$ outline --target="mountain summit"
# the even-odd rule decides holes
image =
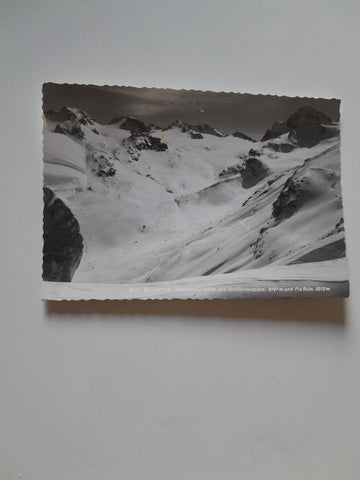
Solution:
[[[310,148],[316,145],[321,141],[327,138],[330,138],[337,134],[337,129],[333,126],[331,118],[326,115],[322,112],[309,105],[307,105],[298,110],[285,121],[276,121],[271,128],[266,131],[261,141],[266,141],[271,140],[288,133],[288,139],[298,146]]]
[[[306,125],[310,125],[331,124],[332,122],[331,118],[327,116],[322,112],[309,105],[303,107],[298,110],[287,119],[286,124],[289,129],[295,129],[301,126]]]
[[[96,120],[83,110],[81,109],[64,106],[58,111],[54,111],[50,110],[45,113],[45,117],[49,120],[55,122],[62,123],[68,121],[75,121],[83,125],[94,125]]]
[[[121,116],[113,119],[107,124],[112,125],[117,124],[119,128],[129,131],[136,134],[142,134],[150,132],[150,127],[148,126],[142,121],[133,117]]]
[[[188,124],[179,120],[176,120],[168,126],[162,129],[164,132],[173,128],[179,128],[183,133],[190,132],[201,134],[205,134],[212,135],[219,137],[225,137],[222,133],[210,125],[208,124],[202,124],[194,125]]]

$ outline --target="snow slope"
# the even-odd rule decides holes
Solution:
[[[344,256],[340,175],[339,136],[324,140],[313,148],[300,148],[292,143],[289,154],[274,150],[272,142],[256,142],[236,137],[202,133],[202,138],[192,138],[191,133],[176,123],[166,130],[153,130],[144,133],[145,138],[155,137],[164,149],[160,151],[145,145],[140,135],[134,140],[129,131],[121,129],[121,122],[102,126],[73,111],[75,118],[66,121],[67,134],[53,133],[58,128],[56,122],[48,119],[44,139],[45,181],[70,208],[79,222],[85,248],[82,260],[72,281],[82,283],[144,283],[221,275],[230,280],[230,274],[271,266],[277,268],[292,265],[289,275],[308,258],[312,258],[314,277],[321,261],[334,262],[330,280],[340,279],[340,258]],[[251,156],[259,160],[266,169],[265,175],[250,188],[244,188],[244,164]],[[279,143],[291,143],[286,134],[274,140]]]
[[[44,170],[44,185],[57,189],[69,189],[77,187],[83,188],[87,185],[86,162],[85,148],[78,144],[67,136],[44,130],[43,148]]]
[[[348,296],[348,275],[346,264],[342,259],[317,263],[304,263],[295,267],[294,265],[275,267],[269,266],[253,270],[246,270],[228,275],[216,274],[204,277],[195,277],[164,282],[127,284],[97,284],[95,288],[89,283],[71,283],[43,282],[42,292],[45,299],[52,300],[63,298],[70,300],[93,299],[166,299],[179,298],[184,299],[191,298],[195,299],[214,298],[270,298],[277,296],[289,298],[294,297],[310,297],[318,295],[327,296]],[[334,270],[336,274],[336,279],[328,280],[334,277]]]

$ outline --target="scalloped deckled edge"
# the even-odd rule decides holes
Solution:
[[[310,96],[290,95],[284,94],[262,93],[256,93],[236,91],[226,91],[194,89],[188,89],[167,87],[147,86],[122,85],[110,84],[102,84],[104,85],[88,83],[90,84],[82,83],[60,83],[49,81],[42,83],[42,94],[44,85],[49,84],[59,86],[67,86],[90,87],[101,88],[105,87],[114,88],[132,88],[140,90],[158,90],[182,92],[205,93],[227,94],[244,95],[267,97],[298,99],[324,100],[329,101],[340,101],[342,100],[336,97]]]

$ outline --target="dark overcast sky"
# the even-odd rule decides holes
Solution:
[[[335,121],[339,121],[339,100],[335,100],[292,97],[280,97],[268,95],[253,95],[249,94],[205,92],[190,90],[180,90],[149,88],[79,85],[46,83],[43,87],[43,110],[58,110],[64,105],[83,109],[96,118],[99,123],[105,123],[117,116],[134,116],[148,123],[153,123],[163,127],[178,119],[191,124],[208,123],[224,133],[231,133],[237,130],[259,139],[269,127],[277,120],[285,120],[293,113],[304,105],[310,105],[320,110]]]

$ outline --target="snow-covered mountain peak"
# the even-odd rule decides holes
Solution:
[[[161,130],[165,131],[177,128],[181,130],[183,133],[187,132],[191,130],[191,127],[185,123],[180,120],[176,120],[166,127],[165,127]]]
[[[95,119],[88,114],[88,113],[81,109],[67,106],[63,106],[59,111],[49,111],[45,113],[45,117],[49,120],[53,122],[62,123],[68,121],[76,121],[83,125],[95,125]]]
[[[166,131],[177,128],[183,133],[188,133],[193,134],[193,138],[201,138],[194,135],[195,134],[202,134],[213,135],[219,137],[225,136],[219,131],[210,125],[208,124],[204,124],[192,125],[184,122],[180,120],[176,120],[162,130]]]
[[[198,124],[200,125],[195,125],[191,126],[191,129],[196,132],[203,134],[213,135],[218,137],[222,137],[224,136],[223,133],[222,133],[210,125],[208,124]]]
[[[129,116],[121,116],[113,119],[109,122],[109,125],[115,125],[120,129],[129,131],[132,133],[139,134],[150,133],[151,127],[147,125],[141,120],[137,118]]]
[[[261,140],[262,141],[267,141],[271,139],[279,137],[279,136],[289,132],[289,129],[285,121],[275,121],[273,125],[267,130]]]
[[[338,134],[338,130],[334,126],[330,117],[329,117],[322,112],[309,105],[306,105],[298,110],[285,121],[277,121],[267,130],[262,138],[262,142],[277,139],[287,133],[287,141],[285,143],[284,149],[292,150],[291,144],[296,146],[309,148],[315,146],[320,142],[328,138],[332,138]],[[271,142],[271,145],[275,145],[279,142]]]
[[[332,122],[331,118],[326,115],[322,112],[309,105],[305,105],[307,106],[302,107],[293,114],[287,119],[286,124],[290,129],[295,129],[302,125],[310,125],[331,124]]]

